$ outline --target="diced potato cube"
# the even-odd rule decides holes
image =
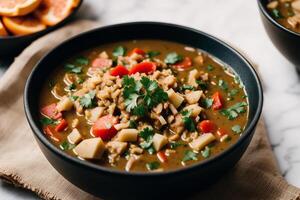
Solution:
[[[156,151],[158,151],[164,146],[168,143],[168,138],[166,136],[159,134],[155,133],[153,137],[153,145]]]
[[[89,121],[93,122],[97,121],[98,118],[102,116],[100,115],[102,115],[104,111],[104,107],[98,107],[88,110],[89,114],[87,115],[86,116]]]
[[[203,134],[199,136],[190,143],[191,148],[192,148],[197,151],[200,151],[201,150],[207,145],[217,139],[216,138],[212,133],[205,133],[207,134]]]
[[[79,143],[73,150],[75,154],[82,158],[87,159],[101,159],[105,149],[105,146],[101,138],[89,138],[91,139],[86,139]]]
[[[187,80],[188,85],[190,85],[194,87],[197,87],[198,85],[196,81],[199,76],[198,70],[196,69],[194,69],[190,71],[188,75],[188,82]]]
[[[184,100],[184,99],[180,94],[175,92],[173,89],[169,89],[167,92],[169,100],[174,106],[176,108],[178,108]]]
[[[78,144],[82,139],[82,137],[79,131],[77,130],[79,129],[74,128],[71,133],[67,136],[68,140],[71,144]]]
[[[58,112],[71,110],[73,106],[73,102],[72,101],[69,97],[65,96],[61,97],[63,98],[57,103],[56,109],[57,107]]]
[[[292,7],[295,11],[300,12],[300,0],[295,0],[297,1],[293,1],[291,4]]]
[[[203,92],[199,90],[197,91],[193,91],[185,95],[185,97],[187,101],[189,104],[194,104],[199,102],[197,101],[199,101],[201,97]]]
[[[279,3],[278,1],[273,1],[269,3],[268,2],[267,8],[271,10],[276,9],[274,8],[278,8],[276,7],[280,4]]]
[[[109,57],[106,51],[104,51],[100,53],[99,56],[99,57],[104,59],[108,59]]]
[[[160,121],[161,125],[163,125],[167,124],[167,123],[163,116],[158,116],[157,120],[158,119]]]
[[[133,142],[137,141],[138,131],[137,129],[122,129],[122,130],[118,132],[117,139],[118,141],[123,142]]]
[[[127,143],[125,142],[113,141],[111,141],[107,143],[106,146],[108,148],[111,153],[115,153],[120,155],[121,154],[125,151],[127,147]]]
[[[200,113],[202,110],[202,108],[197,104],[191,104],[193,105],[189,105],[182,109],[185,110],[191,111],[191,117],[197,117]]]

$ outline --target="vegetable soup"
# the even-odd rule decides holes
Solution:
[[[106,44],[84,52],[65,61],[51,74],[43,87],[40,99],[40,120],[45,134],[53,144],[70,155],[106,167],[129,171],[157,172],[178,169],[205,160],[218,154],[237,142],[247,124],[248,118],[248,100],[242,83],[229,66],[227,66],[212,56],[200,50],[173,42],[156,40],[135,40]]]

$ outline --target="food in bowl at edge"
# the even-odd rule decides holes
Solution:
[[[203,51],[172,42],[156,40],[134,40],[101,45],[101,46],[84,52],[65,61],[52,73],[44,84],[40,97],[40,122],[46,137],[58,148],[70,155],[106,167],[129,171],[165,171],[181,168],[205,160],[218,154],[237,142],[248,122],[248,100],[242,83],[231,68]]]
[[[286,28],[295,32],[300,33],[300,0],[271,0],[267,5],[268,10],[269,10],[272,17],[280,24]]]
[[[0,0],[0,37],[3,37],[11,35],[25,35],[35,33],[43,30],[48,27],[53,26],[57,24],[70,15],[75,8],[80,4],[80,0],[20,0],[16,1]]]

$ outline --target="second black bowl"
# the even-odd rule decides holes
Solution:
[[[25,112],[29,123],[36,139],[42,151],[48,160],[60,174],[64,176],[69,181],[83,190],[98,196],[108,198],[125,198],[132,197],[141,199],[157,197],[161,198],[164,193],[168,198],[184,191],[190,193],[196,190],[200,190],[204,186],[215,181],[227,171],[235,165],[244,153],[252,138],[262,110],[263,98],[261,84],[257,75],[252,66],[235,50],[223,42],[205,33],[186,27],[170,24],[150,22],[135,22],[115,25],[99,28],[79,35],[63,43],[54,49],[43,58],[37,65],[32,72],[27,82],[24,95]],[[135,40],[138,39],[156,39],[173,41],[204,50],[231,66],[240,77],[245,86],[246,91],[249,99],[249,121],[239,141],[220,154],[207,160],[191,166],[172,171],[152,173],[129,172],[117,170],[100,166],[89,162],[78,159],[67,154],[56,147],[46,138],[39,123],[39,113],[38,102],[42,84],[47,76],[54,70],[53,66],[59,66],[60,62],[80,52],[102,44],[125,40]],[[180,199],[176,195],[174,199]]]
[[[262,21],[264,25],[265,29],[271,40],[278,50],[289,60],[296,65],[298,71],[300,71],[300,56],[299,52],[300,46],[300,33],[297,33],[290,30],[286,28],[274,20],[267,9],[267,5],[269,2],[269,0],[258,0],[258,4]]]

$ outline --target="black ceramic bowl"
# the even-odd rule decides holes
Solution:
[[[20,53],[23,49],[36,39],[60,27],[64,25],[70,21],[78,10],[81,5],[83,1],[84,0],[80,0],[79,4],[78,5],[69,16],[57,24],[53,26],[48,27],[45,29],[41,31],[31,34],[27,35],[15,36],[14,35],[2,37],[0,35],[0,56],[7,56],[16,55]]]
[[[160,196],[166,193],[170,197],[171,194],[176,195],[181,192],[185,191],[191,193],[192,191],[199,190],[204,186],[215,181],[227,171],[233,167],[242,156],[250,142],[261,114],[263,102],[263,95],[260,81],[254,69],[244,57],[231,47],[223,42],[205,33],[189,28],[181,26],[169,24],[152,22],[136,22],[114,25],[95,29],[79,35],[61,44],[45,56],[37,65],[32,72],[27,81],[24,96],[25,111],[29,123],[36,139],[42,151],[48,160],[56,169],[62,175],[73,184],[84,190],[97,196],[108,198],[129,197],[138,197],[143,198],[147,197]],[[53,70],[53,66],[57,66],[65,59],[84,50],[106,43],[124,40],[133,40],[135,39],[156,39],[174,41],[201,49],[211,54],[231,66],[240,77],[244,84],[249,98],[249,104],[250,108],[249,117],[249,122],[244,132],[238,142],[222,153],[217,156],[200,163],[184,168],[173,171],[153,173],[143,173],[119,171],[112,169],[99,166],[89,162],[80,160],[74,157],[68,155],[56,147],[45,137],[39,124],[39,112],[38,103],[41,86],[45,79]]]
[[[270,14],[270,13],[266,7],[269,1],[270,0],[258,0],[258,4],[262,21],[264,25],[265,29],[271,40],[278,50],[289,60],[296,65],[298,72],[300,69],[300,56],[299,52],[300,46],[300,33],[297,33],[286,28],[277,22],[276,21]]]

